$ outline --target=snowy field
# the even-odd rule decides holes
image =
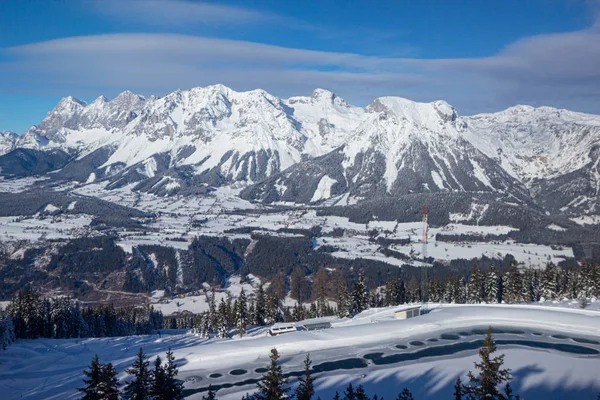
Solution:
[[[361,258],[380,261],[395,266],[406,264],[422,266],[422,225],[420,221],[401,223],[396,221],[374,220],[365,224],[350,222],[347,217],[329,216],[317,216],[317,211],[309,206],[284,210],[276,210],[243,200],[238,197],[242,187],[231,186],[220,188],[206,196],[182,196],[162,197],[133,191],[131,186],[106,191],[105,183],[93,183],[60,189],[71,190],[76,194],[98,198],[151,213],[157,216],[156,220],[149,224],[147,232],[120,231],[118,244],[126,251],[132,252],[133,247],[141,245],[161,245],[185,250],[196,236],[211,236],[250,239],[250,232],[236,233],[236,229],[244,228],[256,233],[283,237],[298,236],[284,231],[288,229],[307,230],[317,226],[321,227],[323,236],[319,239],[315,246],[328,245],[338,248],[332,256],[347,259]],[[518,262],[529,267],[544,267],[549,262],[558,263],[566,258],[574,256],[572,248],[555,249],[545,245],[519,243],[499,239],[503,236],[518,229],[510,226],[467,225],[460,221],[471,220],[472,215],[451,214],[450,219],[456,222],[440,227],[430,227],[428,237],[428,255],[441,262],[460,258],[465,259],[485,257],[500,259],[511,253]],[[48,220],[27,219],[16,223],[12,217],[0,219],[0,240],[7,241],[26,240],[33,241],[82,236],[91,220],[88,216],[73,217],[67,216],[58,224]],[[376,238],[391,240],[411,240],[410,245],[394,245],[389,248],[403,255],[398,258],[384,253],[384,247],[374,242],[370,236],[374,228],[378,232]],[[0,181],[0,191],[20,191],[34,183],[34,179],[22,179],[11,181]],[[481,237],[481,241],[445,242],[436,240],[436,234],[449,235],[468,235],[472,237]],[[552,223],[547,229],[557,231],[565,231],[563,227]],[[344,237],[335,237],[331,234],[338,229],[344,229]],[[583,223],[597,223],[593,217],[574,222]],[[58,210],[52,204],[48,204],[45,211],[52,212]]]
[[[249,238],[250,234],[234,234],[227,231],[240,228],[254,228],[254,232],[266,233],[273,236],[291,236],[280,229],[309,229],[315,226],[322,227],[323,236],[316,245],[335,245],[340,250],[331,254],[336,257],[351,259],[360,258],[376,260],[399,266],[406,264],[419,266],[423,263],[417,259],[421,256],[422,222],[400,223],[396,221],[373,220],[366,224],[352,223],[346,217],[330,216],[318,216],[314,209],[307,207],[265,214],[265,207],[245,201],[237,197],[241,189],[230,187],[221,188],[209,196],[164,198],[132,191],[130,187],[109,191],[104,190],[102,185],[85,185],[76,191],[80,194],[93,196],[159,214],[157,221],[149,226],[157,231],[137,236],[131,233],[122,233],[120,244],[126,251],[131,251],[132,246],[143,244],[160,244],[184,249],[197,235],[226,236],[234,238]],[[435,241],[436,234],[453,235],[471,235],[491,239],[518,230],[509,226],[491,226],[469,225],[459,223],[460,219],[455,214],[452,218],[458,222],[441,227],[428,229],[429,256],[444,261],[460,258],[470,259],[484,256],[501,259],[507,254],[512,254],[517,261],[533,267],[543,267],[550,261],[557,263],[568,257],[573,257],[573,249],[554,250],[550,246],[516,243],[512,241],[450,242]],[[392,249],[406,255],[404,261],[381,253],[381,246],[370,241],[368,233],[377,228],[380,237],[393,240],[410,239],[413,243],[408,246],[397,246]],[[341,239],[327,236],[336,229],[343,229],[346,233]],[[557,226],[551,226],[547,229],[565,229]]]
[[[515,390],[529,400],[578,399],[595,399],[600,388],[597,374],[600,367],[600,311],[580,310],[539,306],[429,306],[429,314],[407,320],[394,320],[393,308],[369,310],[350,320],[334,322],[332,328],[316,332],[297,332],[269,338],[262,331],[241,339],[204,339],[184,333],[170,335],[76,340],[21,340],[0,354],[0,391],[5,399],[68,399],[77,397],[76,387],[81,386],[82,372],[96,352],[102,361],[112,361],[116,366],[122,380],[126,378],[122,372],[132,361],[140,346],[152,357],[165,352],[170,346],[174,351],[189,398],[199,400],[209,383],[218,388],[219,399],[239,399],[244,393],[254,391],[255,383],[268,363],[269,350],[275,346],[279,351],[284,372],[300,372],[305,353],[310,352],[316,372],[317,395],[324,399],[330,398],[349,383],[364,385],[369,393],[393,399],[404,386],[408,386],[417,399],[449,399],[456,376],[464,376],[477,358],[477,347],[487,326],[492,325],[498,330],[495,335],[500,351],[506,354],[506,365],[513,370]]]
[[[0,217],[0,241],[12,241],[25,240],[34,242],[44,239],[57,239],[84,236],[90,232],[89,226],[92,221],[92,217],[87,215],[80,214],[75,216],[65,214],[57,218],[47,217],[41,218],[38,216],[21,218],[9,217]],[[52,211],[51,204],[45,208],[50,212]]]

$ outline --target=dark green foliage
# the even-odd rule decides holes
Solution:
[[[183,382],[177,378],[178,373],[178,369],[174,361],[174,357],[173,353],[169,347],[169,349],[166,354],[166,365],[164,366],[165,386],[165,390],[163,396],[159,399],[164,400],[179,400],[183,399]]]
[[[153,330],[162,328],[162,313],[156,311],[152,308],[130,307],[115,309],[113,305],[108,305],[91,308],[80,309],[78,303],[73,303],[69,298],[45,299],[35,292],[28,290],[17,292],[8,306],[6,312],[10,317],[14,327],[13,333],[16,338],[25,338],[29,339],[42,337],[49,338],[70,338],[91,337],[124,336],[138,334],[148,334]]]
[[[111,362],[102,366],[101,373],[100,383],[99,387],[99,391],[102,395],[102,400],[118,400],[119,393],[119,389],[118,387],[119,383],[117,377],[117,372]]]
[[[396,399],[397,400],[414,400],[414,398],[412,394],[409,389],[405,387],[399,394]]]
[[[201,400],[216,400],[216,392],[213,388],[212,385],[209,385],[207,394],[201,398],[203,399]]]
[[[344,397],[342,398],[345,400],[357,400],[356,398],[356,394],[354,388],[350,382],[343,394]]]
[[[165,371],[162,365],[162,360],[158,354],[154,362],[154,368],[152,372],[152,380],[150,394],[156,399],[162,399],[166,389],[166,382]]]
[[[16,340],[13,319],[11,315],[6,311],[0,309],[0,348],[6,350],[7,346],[12,343]]]
[[[311,362],[309,354],[307,354],[304,363],[304,375],[298,378],[299,383],[295,391],[295,396],[296,400],[309,400],[313,398],[314,392],[314,379],[312,376],[310,371],[312,362]]]
[[[71,157],[69,154],[61,150],[55,150],[45,151],[23,148],[19,148],[0,156],[0,169],[2,176],[10,178],[15,177],[23,177],[41,175],[54,170],[62,168],[68,162]]]
[[[475,362],[475,368],[480,371],[477,376],[470,371],[468,375],[470,384],[464,386],[464,394],[470,399],[502,399],[498,386],[505,382],[511,380],[510,369],[502,368],[504,361],[504,355],[492,356],[496,351],[496,345],[492,335],[492,328],[489,326],[483,346],[478,353],[482,362]]]
[[[132,366],[125,371],[134,377],[133,379],[127,383],[123,390],[123,398],[129,400],[145,400],[150,399],[151,393],[152,378],[149,369],[149,363],[146,356],[143,352],[141,347]]]
[[[100,389],[102,367],[99,361],[98,355],[95,355],[90,365],[88,370],[84,370],[84,375],[88,378],[84,380],[85,386],[84,388],[80,388],[77,390],[83,393],[82,400],[98,400],[102,399]]]
[[[359,385],[356,390],[355,396],[356,398],[356,400],[370,400],[365,391],[363,386],[361,385]]]
[[[230,275],[238,272],[244,261],[243,257],[246,249],[250,242],[249,240],[241,239],[230,240],[225,238],[209,237],[200,236],[194,239],[190,245],[182,263],[184,283],[188,286],[201,287],[202,282],[207,282],[211,284],[224,284],[226,278]]]
[[[288,384],[288,380],[284,376],[281,367],[278,363],[279,358],[279,354],[275,348],[272,348],[270,358],[271,362],[268,370],[263,377],[263,380],[257,384],[258,391],[253,396],[253,400],[279,400],[287,398],[287,394],[291,389],[284,387]]]
[[[414,400],[414,398],[412,394],[408,388],[404,388],[400,394],[398,396],[396,400]]]
[[[453,397],[454,395],[454,400],[463,400],[464,390],[462,382],[460,378],[461,377],[458,377],[455,383]]]

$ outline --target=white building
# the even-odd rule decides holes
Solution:
[[[395,319],[402,320],[415,317],[421,315],[421,306],[419,305],[413,305],[411,306],[407,306],[394,310],[395,315]]]

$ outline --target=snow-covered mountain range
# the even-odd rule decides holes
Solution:
[[[140,96],[126,91],[109,101],[102,96],[89,104],[71,97],[63,98],[41,123],[18,136],[10,132],[0,132],[0,165],[9,165],[5,158],[15,157],[15,149],[36,151],[34,158],[57,157],[57,151],[65,154],[65,162],[46,162],[53,178],[81,182],[107,181],[108,189],[131,184],[137,189],[161,195],[185,194],[207,186],[218,186],[236,183],[246,187],[242,195],[248,199],[270,203],[279,202],[349,205],[368,200],[432,193],[486,193],[507,203],[536,205],[553,213],[596,214],[600,191],[600,117],[546,107],[515,106],[499,113],[462,117],[447,102],[419,103],[397,97],[377,98],[365,108],[353,106],[329,91],[317,89],[310,96],[280,99],[262,90],[236,92],[222,85],[176,91],[161,98]],[[3,167],[2,174],[8,177],[26,175],[25,166],[15,172]]]

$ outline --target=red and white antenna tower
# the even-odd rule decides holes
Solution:
[[[423,264],[421,268],[421,295],[424,306],[428,301],[428,264],[427,266],[428,258],[427,252],[428,238],[428,213],[427,206],[423,204],[422,209],[423,232],[422,245],[422,250]]]

